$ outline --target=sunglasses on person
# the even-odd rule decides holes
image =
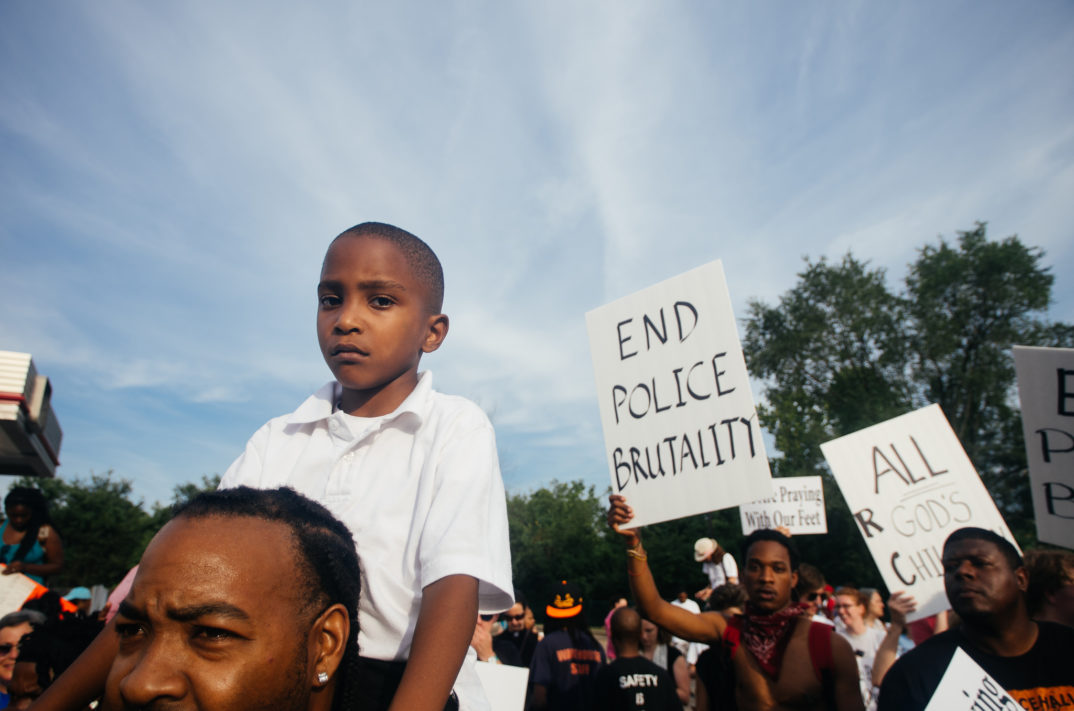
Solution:
[[[805,598],[807,602],[812,602],[816,601],[825,602],[828,600],[829,596],[826,592],[813,592],[806,594]]]
[[[525,619],[525,613],[521,613],[517,615],[510,615],[506,614],[504,615],[505,619],[512,621],[519,621]]]
[[[0,644],[0,657],[8,656],[13,650],[17,650],[21,648],[21,644],[3,643],[5,644]]]

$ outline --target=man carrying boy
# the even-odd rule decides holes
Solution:
[[[358,544],[363,586],[359,611],[364,690],[375,709],[443,709],[454,684],[462,708],[484,708],[487,703],[471,662],[462,667],[478,612],[499,612],[513,605],[505,497],[491,423],[473,402],[432,391],[431,373],[417,373],[421,356],[440,347],[448,331],[448,317],[442,313],[443,273],[438,258],[422,240],[396,227],[366,222],[342,233],[331,244],[324,259],[318,291],[317,333],[322,353],[335,378],[291,414],[270,421],[252,436],[244,452],[225,474],[220,486],[293,487],[325,505],[350,527]]]
[[[622,495],[611,495],[607,522],[626,540],[629,582],[640,612],[651,621],[686,639],[718,646],[729,662],[728,674],[721,674],[721,684],[705,695],[727,693],[714,699],[720,708],[780,710],[793,709],[860,711],[863,707],[858,685],[857,661],[845,639],[832,634],[832,626],[811,622],[803,606],[791,603],[791,592],[797,582],[798,556],[789,538],[780,532],[761,529],[750,534],[744,542],[742,583],[750,597],[745,614],[729,619],[714,611],[693,615],[661,599],[647,562],[638,529],[620,530],[619,526],[633,519],[633,512]]]
[[[335,378],[290,414],[271,420],[253,435],[243,452],[222,477],[221,489],[243,485],[259,488],[289,486],[324,505],[349,527],[358,544],[362,587],[359,608],[361,663],[359,671],[360,709],[439,711],[447,704],[465,709],[485,709],[487,702],[472,662],[463,665],[478,613],[503,611],[513,605],[505,494],[499,470],[493,428],[484,413],[469,400],[433,392],[430,373],[417,373],[421,355],[439,349],[448,331],[448,317],[441,312],[444,278],[438,258],[424,242],[402,229],[379,223],[364,223],[337,235],[325,255],[318,290],[317,332],[322,353]],[[94,645],[85,664],[80,657],[75,675],[52,698],[89,701],[102,685],[101,667],[108,659],[108,649]],[[81,708],[58,701],[40,709]]]

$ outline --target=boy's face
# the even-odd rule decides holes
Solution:
[[[790,556],[787,548],[775,541],[760,540],[753,543],[746,552],[747,560],[743,584],[747,591],[751,605],[762,612],[775,612],[787,607],[791,599],[791,592],[797,583],[798,575],[791,568]]]
[[[409,395],[417,381],[417,370],[421,355],[439,347],[448,330],[447,316],[429,313],[427,288],[413,273],[403,252],[390,241],[370,236],[347,235],[333,241],[326,255],[318,288],[319,305],[317,323],[319,343],[326,362],[343,389],[342,410],[362,416],[376,416],[390,413]]]

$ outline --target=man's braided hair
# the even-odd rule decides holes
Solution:
[[[299,572],[298,579],[308,585],[308,608],[313,608],[314,617],[327,607],[338,603],[345,607],[350,619],[350,633],[337,677],[333,709],[356,708],[358,690],[353,682],[356,677],[358,660],[358,619],[357,610],[361,586],[358,560],[352,535],[347,527],[337,519],[323,506],[289,488],[263,490],[246,487],[238,487],[199,494],[174,510],[174,518],[245,517],[281,523],[289,528],[295,542],[296,562]]]

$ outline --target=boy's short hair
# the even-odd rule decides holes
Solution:
[[[943,550],[945,554],[947,548],[954,543],[964,540],[977,540],[989,542],[995,545],[1006,559],[1011,569],[1015,570],[1024,566],[1024,562],[1017,549],[1009,540],[990,530],[976,527],[963,527],[950,534],[944,543]]]
[[[347,229],[338,235],[332,242],[346,236],[361,237],[372,237],[389,241],[400,249],[416,277],[420,279],[428,290],[428,300],[426,306],[430,314],[438,314],[442,311],[444,292],[444,277],[441,263],[431,248],[421,239],[409,232],[393,225],[377,222],[365,222]]]
[[[748,561],[748,553],[752,545],[760,541],[768,541],[778,543],[787,550],[792,572],[797,572],[800,564],[800,556],[796,546],[791,538],[779,531],[771,529],[756,529],[744,539],[741,548],[742,561]]]

